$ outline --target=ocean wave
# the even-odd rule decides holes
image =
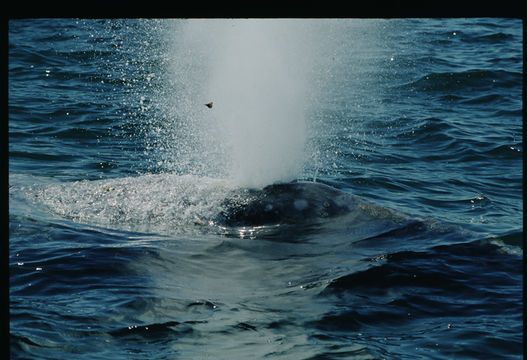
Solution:
[[[415,91],[435,92],[450,91],[455,91],[466,92],[470,88],[472,92],[477,91],[492,90],[497,87],[504,88],[514,88],[520,86],[523,78],[521,73],[502,70],[475,69],[458,72],[452,72],[430,73],[419,78],[419,79],[401,86],[402,89],[411,89]]]
[[[485,326],[496,316],[514,316],[522,313],[522,305],[517,296],[502,293],[504,288],[521,293],[522,257],[503,253],[500,246],[478,240],[472,242],[437,246],[423,252],[407,251],[387,254],[381,259],[372,259],[372,266],[368,269],[334,279],[318,296],[333,299],[338,303],[333,310],[316,320],[305,324],[329,335],[340,336],[344,334],[354,334],[353,339],[360,342],[360,334],[368,334],[372,328],[378,338],[393,338],[395,329],[399,335],[407,328],[416,333],[430,334],[430,329],[442,329],[463,336],[479,344],[483,348],[492,348],[499,336]],[[479,318],[478,334],[473,336],[464,330],[475,316]],[[508,352],[521,347],[521,335],[517,335],[506,347]],[[428,347],[433,340],[416,337],[412,345]],[[501,350],[492,350],[497,357]],[[500,274],[508,274],[505,278]],[[477,356],[483,356],[484,351]],[[484,303],[479,300],[486,299]]]

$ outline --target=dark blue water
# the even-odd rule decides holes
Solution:
[[[522,21],[517,19],[455,19],[296,21],[251,28],[239,23],[197,21],[34,19],[8,21],[10,355],[14,359],[249,359],[519,359],[523,357],[523,250]],[[291,169],[292,150],[266,160],[265,154],[303,142],[305,156],[292,184],[250,188],[233,180],[233,167],[256,180],[258,167],[282,182]],[[222,122],[231,92],[239,98],[239,112],[254,108],[256,121]],[[302,109],[305,129],[283,116],[293,110]],[[266,136],[265,115],[270,107],[279,122],[269,121],[270,135]],[[237,161],[254,155],[263,160],[236,168]],[[260,90],[256,84],[267,85],[256,101],[249,95]],[[278,102],[289,89],[294,101]],[[237,63],[240,75],[224,70]],[[243,66],[253,70],[248,80]],[[202,105],[214,99],[212,110]]]

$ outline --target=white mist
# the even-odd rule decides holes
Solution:
[[[227,146],[227,163],[231,179],[243,186],[259,187],[275,182],[282,182],[294,180],[303,166],[306,135],[305,106],[306,75],[303,71],[301,58],[303,54],[300,48],[297,35],[300,30],[294,21],[278,20],[241,20],[222,23],[217,32],[214,54],[211,65],[209,88],[211,98],[214,102],[215,119],[221,124],[223,138]]]
[[[241,186],[260,187],[273,183],[291,181],[298,177],[304,165],[306,137],[306,112],[309,69],[306,65],[310,57],[306,49],[305,23],[298,20],[190,20],[185,25],[185,40],[182,45],[192,47],[199,56],[195,58],[196,66],[200,67],[199,81],[186,77],[187,86],[193,89],[194,97],[202,96],[192,102],[201,106],[198,111],[193,111],[193,123],[199,120],[206,129],[201,135],[208,138],[202,139],[202,144],[210,144],[209,154],[207,161],[212,162],[211,167],[224,166],[226,177]],[[213,101],[213,107],[209,110],[203,104]]]

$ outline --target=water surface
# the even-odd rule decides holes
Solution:
[[[235,359],[258,358],[285,359],[522,359],[523,263],[522,21],[517,19],[421,19],[249,21],[20,19],[8,21],[10,355],[14,359],[175,359]],[[308,192],[296,192],[294,184],[313,184]],[[293,184],[266,189],[272,182]],[[214,101],[211,109],[202,105]]]

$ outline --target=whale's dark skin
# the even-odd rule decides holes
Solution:
[[[297,182],[293,183],[280,183],[267,186],[261,190],[247,189],[228,196],[223,203],[223,209],[216,221],[227,226],[255,226],[275,224],[290,224],[310,222],[320,218],[325,218],[343,215],[355,208],[357,201],[356,197],[321,183],[305,182]]]

